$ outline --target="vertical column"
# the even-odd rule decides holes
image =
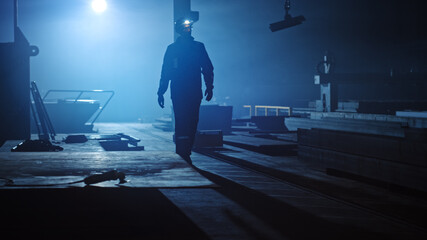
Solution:
[[[186,17],[190,18],[193,22],[195,22],[199,20],[199,12],[197,11],[191,11],[191,0],[174,0],[173,5],[174,3],[174,21],[178,20],[180,18]],[[176,39],[178,36],[178,35],[174,30],[174,37],[175,41]]]
[[[321,99],[323,107],[322,108],[324,112],[333,112],[338,108],[338,104],[337,87],[335,83],[325,83],[320,85],[321,95]]]
[[[184,17],[190,13],[191,11],[191,0],[173,0],[174,16],[173,18],[174,22],[180,18]],[[174,40],[176,40],[178,36],[174,29]]]
[[[17,18],[18,20],[18,0],[14,0],[14,40],[15,42],[17,38],[16,34],[17,35],[18,22]]]

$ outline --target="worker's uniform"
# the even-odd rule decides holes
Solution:
[[[175,121],[175,136],[176,152],[181,155],[190,155],[196,133],[199,116],[199,109],[203,96],[202,91],[201,74],[203,74],[206,87],[209,91],[213,89],[213,66],[207,53],[203,43],[195,41],[193,37],[184,37],[180,36],[175,42],[168,46],[164,57],[159,88],[157,94],[162,95],[166,92],[170,79],[171,83],[171,96],[173,105]]]

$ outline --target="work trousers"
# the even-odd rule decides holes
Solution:
[[[197,127],[199,118],[199,112],[201,101],[201,99],[187,99],[172,99],[174,113],[175,123],[175,135],[176,153],[181,155],[188,156],[191,154],[191,150],[193,146],[195,137],[197,131]]]

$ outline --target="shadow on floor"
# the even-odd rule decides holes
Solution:
[[[296,208],[278,200],[234,182],[209,172],[197,169],[199,173],[211,181],[219,185],[215,190],[234,201],[282,234],[286,239],[347,239],[365,239],[363,240],[371,239],[375,240],[382,239],[403,239],[402,236],[396,236],[385,235],[378,233],[370,232],[364,229],[337,224],[330,222]],[[264,239],[261,235],[256,239]],[[247,232],[251,232],[251,229],[247,229]],[[413,239],[418,239],[416,235]],[[258,235],[252,234],[256,237]]]
[[[51,189],[16,189],[0,190],[0,199],[2,199],[2,223],[0,230],[5,239],[196,239],[209,239],[203,232],[157,189],[104,188],[89,187],[85,188]]]

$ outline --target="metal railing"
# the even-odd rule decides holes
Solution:
[[[44,95],[43,100],[44,101],[49,94],[53,92],[62,92],[73,93],[71,92],[79,93],[75,99],[74,97],[73,103],[77,103],[84,93],[109,93],[110,95],[104,105],[99,107],[99,111],[98,112],[94,118],[91,123],[92,124],[96,121],[99,116],[108,104],[112,98],[114,96],[115,92],[111,90],[48,90],[46,94]]]
[[[254,108],[254,113],[256,117],[258,114],[258,109],[260,108],[264,108],[265,110],[265,116],[268,116],[268,110],[271,109],[275,109],[276,115],[277,116],[279,116],[279,111],[281,110],[285,110],[288,112],[288,116],[291,116],[292,111],[291,107],[279,106],[275,106],[259,105],[255,105]],[[252,106],[250,105],[245,105],[242,107],[247,108],[249,108],[249,116],[252,116]]]

